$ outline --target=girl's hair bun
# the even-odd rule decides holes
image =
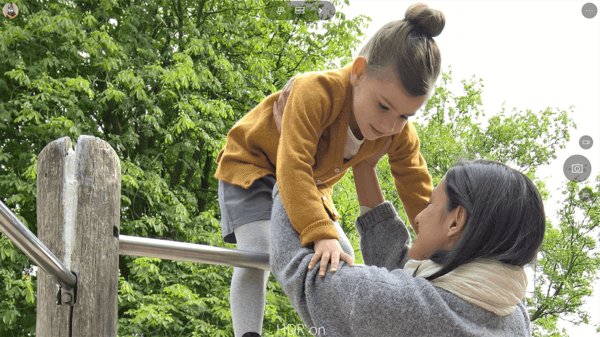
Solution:
[[[445,15],[440,11],[433,9],[422,3],[417,3],[408,8],[405,14],[405,21],[408,21],[414,28],[423,32],[431,37],[436,37],[441,33],[445,25]]]

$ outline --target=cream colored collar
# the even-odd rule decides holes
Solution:
[[[460,266],[446,275],[437,278],[431,281],[433,285],[444,289],[467,301],[484,309],[502,316],[510,315],[515,309],[515,305],[524,298],[528,282],[527,277],[523,268],[502,263],[496,260],[480,259]],[[404,268],[412,276],[415,269],[418,269],[416,276],[425,278],[440,270],[443,266],[428,259],[423,261],[409,260]]]

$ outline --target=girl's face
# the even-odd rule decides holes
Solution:
[[[404,90],[390,67],[378,72],[371,72],[367,77],[367,60],[361,57],[355,60],[354,68],[359,68],[359,74],[352,72],[351,81],[357,84],[353,89],[353,117],[360,131],[359,139],[363,137],[371,141],[399,133],[404,127],[409,117],[414,116],[416,111],[427,101],[427,95],[414,98],[409,96]]]
[[[419,233],[408,252],[409,257],[414,260],[423,260],[428,259],[430,255],[438,249],[451,249],[461,236],[461,231],[466,221],[466,211],[460,206],[450,212],[446,211],[447,197],[444,187],[446,178],[445,175],[438,185],[433,191],[427,207],[415,217],[415,221],[419,229]]]

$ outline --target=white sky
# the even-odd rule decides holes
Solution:
[[[446,18],[446,25],[442,33],[435,39],[442,52],[442,69],[445,73],[451,64],[453,82],[449,89],[456,95],[463,94],[461,80],[470,80],[472,76],[483,79],[482,98],[484,112],[490,117],[500,111],[504,101],[507,114],[514,108],[523,111],[541,112],[548,107],[569,112],[569,108],[574,105],[572,117],[579,127],[571,133],[571,139],[564,150],[557,150],[557,159],[548,166],[538,169],[538,177],[547,177],[545,181],[554,198],[545,203],[547,217],[553,224],[557,224],[556,218],[558,195],[557,190],[566,180],[561,167],[567,158],[575,154],[586,156],[592,164],[592,172],[588,184],[600,173],[600,55],[600,14],[590,20],[582,16],[582,5],[591,2],[600,8],[600,1],[429,1],[424,0],[402,1],[350,0],[350,5],[337,5],[337,11],[345,13],[347,20],[363,14],[374,20],[363,31],[367,36],[359,48],[383,25],[394,20],[402,19],[407,8],[420,1],[435,9],[441,10]],[[590,313],[592,324],[600,324],[600,281],[594,283],[594,292],[582,308]],[[590,336],[596,334],[592,325],[577,326],[559,319],[558,328],[565,328],[570,336]],[[591,136],[595,144],[588,151],[579,147],[579,138],[585,135]],[[527,268],[530,284],[527,292],[533,291],[533,271]]]

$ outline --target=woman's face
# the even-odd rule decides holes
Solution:
[[[445,186],[446,177],[444,176],[438,185],[433,191],[427,207],[415,217],[415,221],[419,229],[419,233],[417,237],[413,242],[408,254],[411,259],[418,260],[423,260],[428,259],[431,254],[439,249],[451,249],[462,235],[461,231],[466,221],[466,211],[460,206],[450,212],[446,211],[447,197],[444,186]]]
[[[353,114],[361,134],[357,138],[365,138],[371,141],[399,133],[404,127],[409,117],[414,116],[416,111],[427,101],[427,95],[416,97],[411,97],[404,91],[391,67],[381,71],[369,73],[367,77],[367,64],[365,59],[358,58],[355,62],[353,69],[360,63],[360,76],[356,73],[351,75],[351,81],[356,81],[357,86],[353,87]]]

